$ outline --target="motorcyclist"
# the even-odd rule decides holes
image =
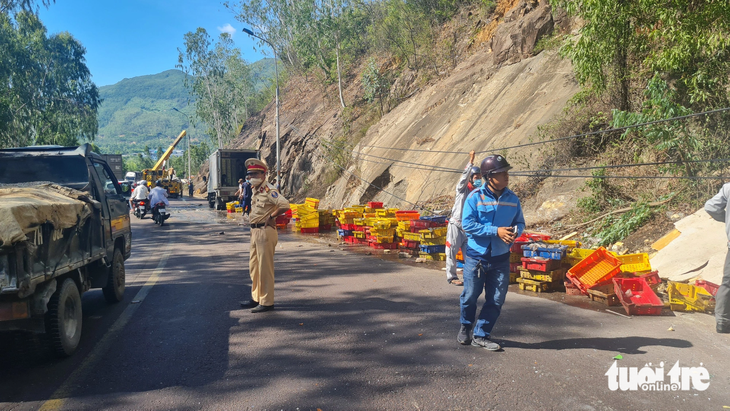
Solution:
[[[136,205],[139,200],[146,200],[149,196],[149,192],[146,186],[146,181],[139,181],[134,189],[130,198],[130,202],[133,209]],[[149,203],[146,206],[146,211],[149,211]]]
[[[151,191],[149,197],[149,201],[152,207],[153,218],[157,213],[158,204],[162,202],[165,206],[169,206],[169,202],[167,198],[168,195],[166,190],[162,186],[162,181],[158,179],[155,183],[155,187]]]

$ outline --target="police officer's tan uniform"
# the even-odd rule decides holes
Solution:
[[[253,187],[252,202],[250,216],[251,233],[250,256],[249,266],[252,283],[251,296],[252,300],[263,306],[274,306],[274,254],[278,239],[278,235],[275,225],[275,219],[270,216],[277,210],[286,210],[290,208],[289,201],[280,194],[273,185],[264,182],[259,187]],[[266,167],[261,160],[249,159],[246,164],[250,170],[261,166]]]

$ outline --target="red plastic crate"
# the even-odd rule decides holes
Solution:
[[[315,233],[319,233],[319,227],[315,227],[311,228],[302,228],[300,229],[302,234],[308,234]]]
[[[515,273],[519,271],[519,269],[522,265],[521,261],[520,263],[510,263],[510,273]]]
[[[609,281],[618,274],[620,273],[621,262],[607,251],[604,247],[600,247],[574,266],[570,268],[566,276],[579,288],[585,293],[587,293],[587,289],[598,284]]]
[[[369,243],[369,246],[375,249],[397,249],[398,245],[397,243],[371,243],[373,242]]]
[[[363,232],[366,231],[366,226],[358,225],[354,225],[355,228],[352,229],[352,231],[359,231]]]
[[[413,249],[418,248],[418,247],[420,243],[419,241],[415,241],[403,239],[402,241],[401,239],[401,246],[405,247],[406,248]]]
[[[368,202],[367,205],[368,208],[377,209],[382,209],[383,207],[383,202]]]
[[[639,278],[644,278],[647,282],[650,287],[653,286],[661,284],[661,279],[658,274],[658,271],[653,271],[639,276]]]
[[[713,297],[715,297],[720,286],[711,282],[703,280],[696,280],[694,285],[702,288],[709,292]]]
[[[520,263],[525,270],[533,270],[537,271],[546,272],[554,270],[560,267],[560,261],[556,260],[539,258],[540,257],[533,257],[529,258],[523,257]]]
[[[354,238],[354,243],[357,244],[368,244],[368,243],[367,239],[363,238]]]
[[[354,224],[341,224],[340,227],[340,229],[347,230],[356,230],[356,227],[359,227]]]
[[[660,315],[664,305],[662,301],[654,292],[644,278],[613,278],[614,287],[617,297],[629,315]]]
[[[333,230],[332,229],[332,225],[330,224],[326,224],[328,225],[321,225],[319,226],[320,232],[329,231]]]
[[[510,247],[510,252],[513,253],[522,253],[522,246],[531,243],[531,241],[525,240],[521,240],[517,239]]]

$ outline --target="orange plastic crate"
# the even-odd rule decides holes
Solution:
[[[620,272],[621,262],[604,248],[600,247],[569,270],[567,276],[582,292],[587,293],[588,289],[597,284],[606,282],[610,280]]]

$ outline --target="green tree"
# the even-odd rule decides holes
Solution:
[[[63,33],[47,36],[46,29],[34,13],[26,11],[20,11],[12,17],[9,13],[0,14],[0,70],[0,146],[15,146],[35,144],[77,145],[81,138],[92,142],[97,132],[97,111],[100,101],[97,88],[91,80],[91,75],[85,63],[85,48],[68,33]],[[26,6],[30,2],[18,2]]]
[[[563,47],[562,53],[571,58],[578,80],[598,94],[608,91],[614,99],[614,107],[624,111],[631,110],[632,80],[651,78],[654,72],[659,72],[677,88],[680,96],[686,96],[687,103],[697,105],[701,108],[722,106],[727,104],[730,67],[730,1],[714,1],[678,0],[669,2],[657,0],[558,0],[557,5],[566,9],[570,15],[579,16],[585,23],[578,36]]]
[[[232,38],[226,33],[221,34],[217,42],[212,41],[204,28],[199,28],[194,32],[185,33],[185,51],[179,50],[178,67],[186,73],[185,84],[195,98],[196,116],[210,127],[208,134],[217,136],[218,148],[223,147],[230,139],[236,136],[240,126],[246,118],[248,109],[247,101],[251,100],[254,95],[250,73],[237,48],[233,48]]]

